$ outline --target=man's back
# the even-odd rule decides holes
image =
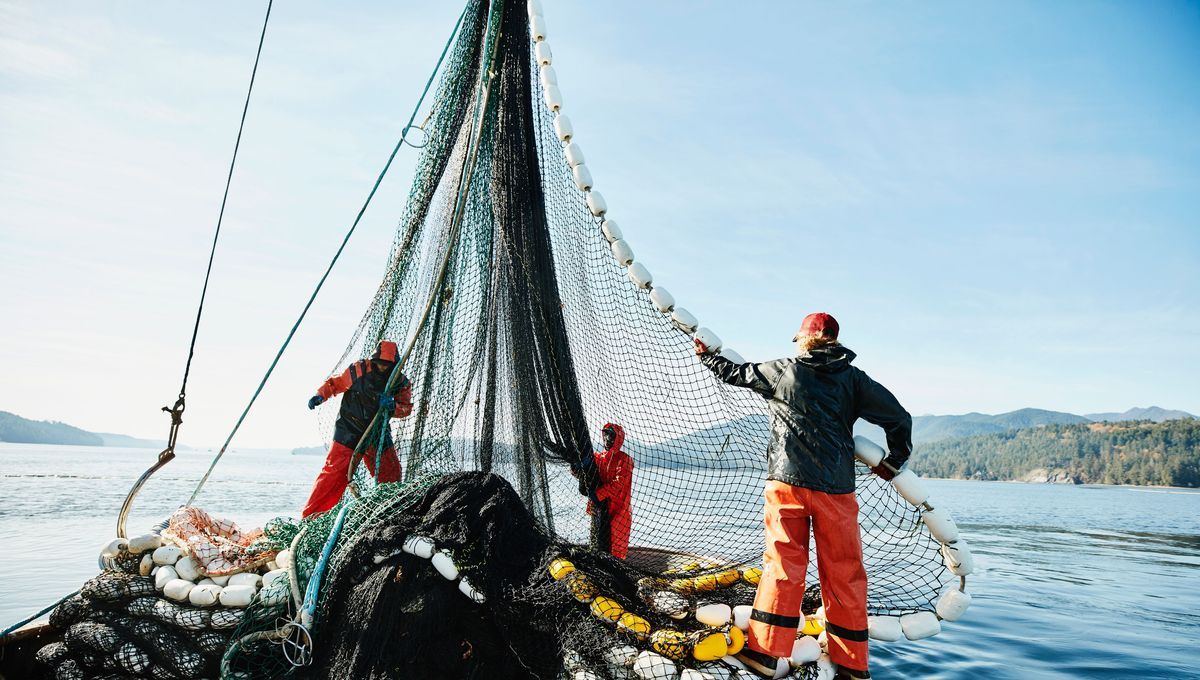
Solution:
[[[849,493],[855,490],[853,424],[860,417],[885,428],[892,451],[903,450],[905,458],[910,448],[911,418],[891,393],[852,365],[856,353],[841,345],[833,344],[812,349],[797,357],[756,364],[735,364],[715,354],[702,355],[702,360],[719,378],[730,384],[754,389],[768,400],[771,417],[767,475],[769,479],[828,493]]]

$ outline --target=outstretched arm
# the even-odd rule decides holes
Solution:
[[[324,401],[344,392],[351,386],[352,380],[350,368],[348,367],[341,375],[328,378],[318,389],[317,393]]]
[[[911,442],[912,424],[911,416],[901,405],[891,392],[859,370],[857,388],[859,409],[858,416],[882,428],[886,435],[889,454],[881,464],[890,468],[893,473],[901,468],[911,455],[912,446]]]
[[[717,378],[730,385],[752,389],[767,397],[773,396],[774,388],[764,373],[763,368],[769,365],[751,363],[737,364],[715,353],[709,352],[705,346],[697,340],[697,353],[701,361]]]

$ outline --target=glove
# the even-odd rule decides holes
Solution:
[[[898,467],[893,464],[890,458],[886,458],[877,465],[871,468],[872,472],[886,481],[892,480],[900,471]]]
[[[695,349],[695,353],[698,355],[702,355],[710,353],[709,349],[702,341],[698,339],[694,339]]]
[[[385,395],[380,395],[379,402],[380,409],[389,413],[393,412],[395,407],[395,398],[391,395]]]
[[[314,409],[325,401],[325,398],[319,395],[314,395],[308,402],[308,407],[310,411]]]

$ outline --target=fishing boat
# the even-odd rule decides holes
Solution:
[[[763,453],[768,441],[765,400],[720,382],[695,358],[694,340],[738,364],[746,361],[690,313],[634,253],[638,228],[603,197],[568,113],[572,83],[559,83],[546,15],[540,0],[468,0],[392,156],[407,149],[418,154],[415,175],[381,282],[337,363],[336,375],[391,341],[398,349],[385,391],[411,384],[412,412],[397,420],[382,406],[355,446],[347,468],[348,490],[333,509],[299,521],[281,517],[260,528],[243,528],[222,517],[238,510],[203,505],[207,473],[179,511],[138,533],[125,530],[128,512],[157,469],[171,461],[184,410],[187,379],[173,408],[169,445],[131,490],[118,516],[116,536],[100,537],[99,575],[50,608],[50,623],[21,626],[1,638],[4,678],[562,677],[709,680],[738,677],[751,601],[761,573]],[[927,638],[963,614],[970,602],[965,580],[974,567],[969,547],[950,517],[909,470],[886,482],[869,471],[885,456],[881,447],[857,437],[857,490],[869,590],[869,636],[884,643]],[[604,499],[598,498],[592,440],[603,423],[619,423],[629,435],[622,447],[636,462],[632,484],[631,546],[624,559],[613,556]],[[810,569],[802,624],[791,659],[781,659],[775,677],[832,678],[816,553]],[[399,482],[374,479],[390,442],[404,471]],[[215,469],[258,395],[256,391],[209,468]],[[328,433],[339,406],[334,397],[318,407]],[[386,166],[346,235],[348,241],[388,170]],[[290,333],[261,381],[265,385],[291,338]],[[337,263],[338,250],[308,303]]]

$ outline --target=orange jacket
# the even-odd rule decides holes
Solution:
[[[352,448],[356,445],[378,410],[379,402],[397,357],[396,344],[390,341],[381,341],[378,350],[372,358],[358,361],[348,367],[342,374],[327,379],[316,391],[325,400],[344,393],[335,427],[334,440]],[[391,417],[407,417],[413,410],[411,382],[402,373],[398,382],[399,391],[395,393],[395,407]]]
[[[602,501],[607,501],[610,513],[615,514],[628,509],[631,503],[632,481],[634,462],[630,456],[621,450],[625,435],[623,428],[619,425],[606,423],[605,428],[612,427],[615,432],[614,443],[608,450],[594,453],[599,482],[595,496]]]

